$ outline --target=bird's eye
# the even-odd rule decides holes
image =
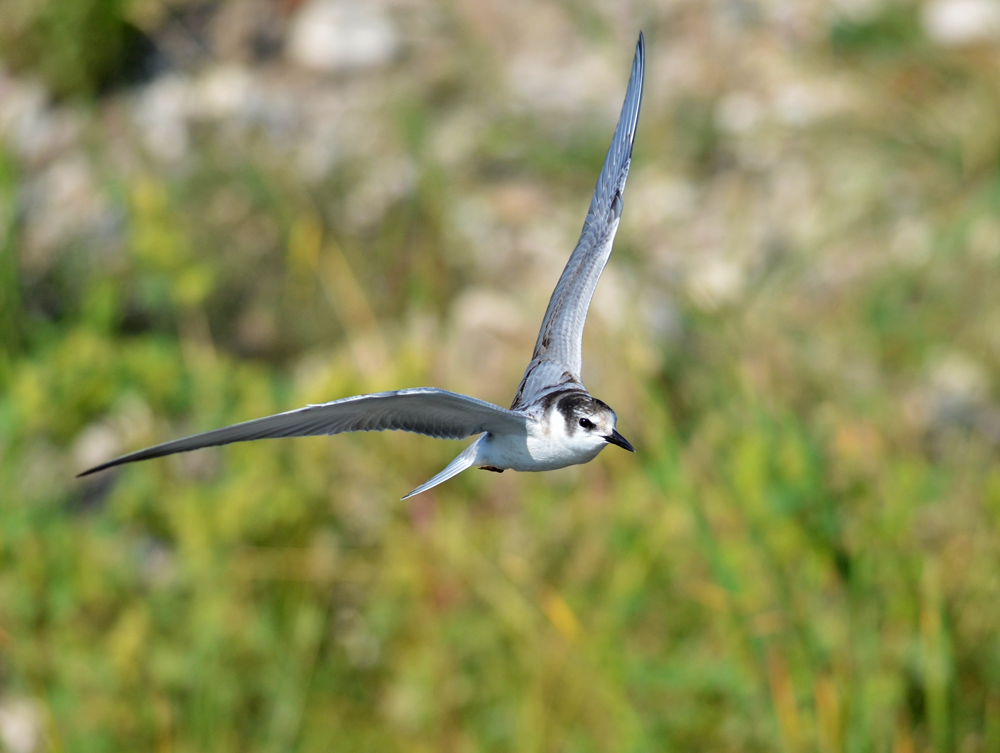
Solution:
[[[581,418],[579,421],[579,425],[585,429],[591,429],[595,427],[594,423],[590,420],[586,418]]]

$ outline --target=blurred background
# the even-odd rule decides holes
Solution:
[[[1000,751],[1000,3],[993,0],[619,0],[0,0],[0,750],[39,751]],[[508,405],[529,356],[549,294],[575,242],[621,105],[639,29],[647,36],[646,92],[618,243],[590,310],[583,373],[590,391],[614,407],[636,456],[611,448],[591,464],[543,474],[469,472],[403,504],[399,497],[440,470],[464,445],[397,433],[250,443],[167,458],[75,481],[73,474],[121,453],[196,431],[358,393],[432,384]]]

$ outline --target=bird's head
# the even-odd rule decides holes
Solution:
[[[562,420],[562,430],[565,442],[582,452],[592,451],[594,456],[609,443],[635,453],[634,447],[616,430],[617,415],[607,404],[583,392],[562,395],[555,404],[557,414]]]

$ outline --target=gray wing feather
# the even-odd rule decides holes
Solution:
[[[525,415],[467,396],[435,388],[416,388],[350,397],[253,420],[183,438],[131,453],[85,471],[78,475],[83,476],[118,465],[207,447],[260,439],[328,435],[354,431],[404,430],[439,438],[460,439],[483,432],[504,433],[524,433],[527,419]]]
[[[581,368],[582,333],[591,300],[601,274],[609,258],[623,207],[623,194],[629,169],[642,96],[645,58],[644,39],[640,32],[628,86],[619,121],[598,180],[580,238],[551,296],[539,333],[533,354],[514,401],[514,405],[524,405],[553,383],[545,380],[565,376],[564,382],[580,383]]]

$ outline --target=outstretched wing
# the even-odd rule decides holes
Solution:
[[[404,430],[439,438],[460,439],[483,432],[524,434],[527,419],[525,415],[467,396],[435,388],[416,388],[350,397],[253,420],[175,440],[131,453],[84,471],[80,477],[118,465],[207,447],[260,439],[328,435],[354,431]]]
[[[515,406],[527,404],[547,387],[563,382],[580,382],[582,335],[587,314],[593,294],[610,254],[623,207],[622,197],[628,175],[642,96],[645,52],[643,35],[639,34],[631,74],[619,121],[602,169],[579,240],[551,296],[539,333],[533,354],[514,401]]]

